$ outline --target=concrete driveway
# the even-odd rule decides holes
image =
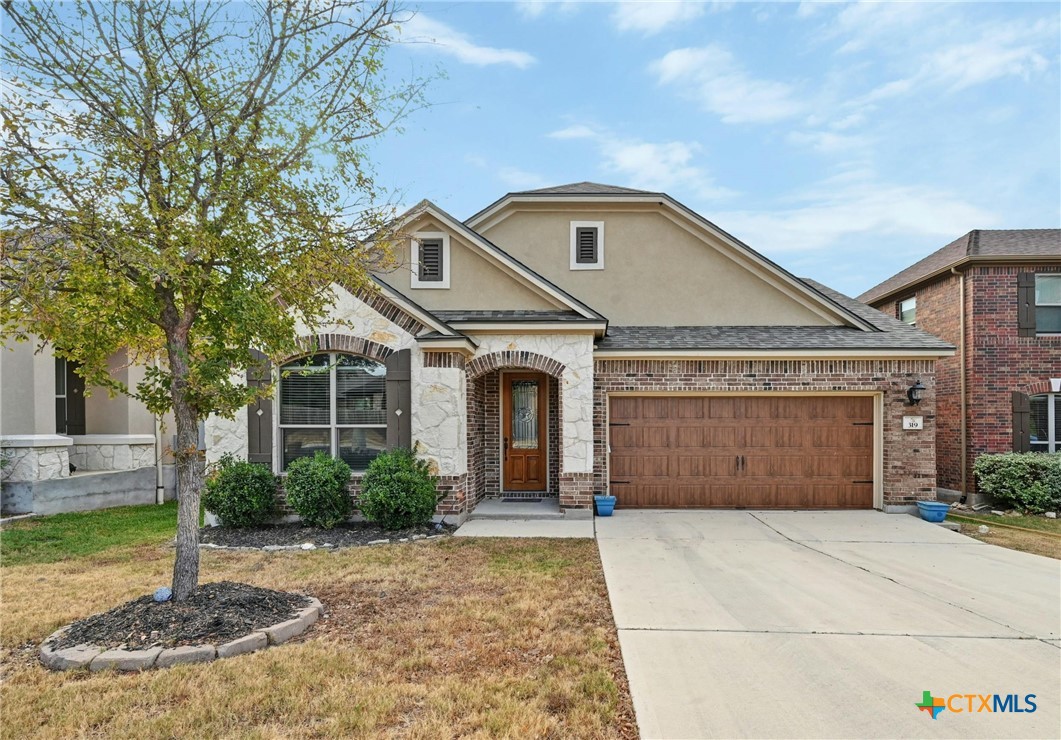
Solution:
[[[874,512],[622,511],[596,521],[596,532],[640,730],[644,738],[1061,737],[1061,565],[1059,561],[987,545],[912,517]],[[935,719],[915,707],[925,690],[944,699],[954,694],[1006,694],[1035,695],[1036,712],[980,712],[981,700],[973,699],[973,712],[959,712],[970,700],[957,699]]]

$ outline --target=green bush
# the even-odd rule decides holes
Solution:
[[[1021,510],[1036,513],[1061,510],[1061,453],[1004,453],[979,456],[973,465],[979,492],[989,495],[999,504]]]
[[[397,449],[380,454],[371,462],[362,480],[359,507],[367,521],[375,522],[385,529],[392,530],[424,525],[430,522],[438,501],[438,496],[435,479],[430,473],[426,461],[418,460],[409,449]]]
[[[318,451],[313,457],[303,457],[292,462],[288,467],[288,474],[285,481],[286,501],[306,524],[329,529],[344,521],[351,514],[352,504],[348,491],[351,470],[345,462]]]
[[[255,526],[265,521],[274,510],[277,479],[265,466],[235,459],[232,455],[224,455],[212,468],[206,479],[202,500],[206,509],[216,515],[225,526],[238,527]]]

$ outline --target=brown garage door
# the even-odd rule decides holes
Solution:
[[[610,488],[621,508],[871,508],[873,503],[873,400],[869,397],[612,397],[610,404]]]

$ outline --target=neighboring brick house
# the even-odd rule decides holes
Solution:
[[[978,455],[1011,451],[1061,451],[1061,229],[1029,229],[1025,230],[974,230],[864,293],[859,299],[887,314],[914,325],[959,347],[957,355],[936,362],[936,449],[938,483],[943,496],[976,494],[972,465]]]

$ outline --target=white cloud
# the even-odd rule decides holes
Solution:
[[[440,52],[451,55],[462,62],[478,66],[499,65],[511,65],[521,69],[528,67],[536,62],[535,56],[522,51],[477,45],[465,34],[439,21],[429,18],[422,14],[417,14],[404,24],[402,30],[402,41],[415,44],[420,43],[431,45]]]
[[[835,154],[863,148],[870,142],[865,136],[843,134],[832,131],[819,131],[806,132],[792,131],[787,136],[788,141],[794,144],[808,147],[820,153],[827,154]]]
[[[695,100],[705,109],[716,114],[726,123],[766,123],[778,121],[800,113],[805,107],[798,99],[792,86],[779,82],[754,78],[743,70],[729,51],[717,45],[709,45],[703,47],[675,49],[650,65],[650,71],[656,74],[660,84],[678,86],[688,96]]]
[[[611,17],[616,29],[622,32],[633,31],[648,35],[653,35],[672,25],[690,22],[702,16],[710,6],[703,2],[683,2],[675,0],[656,0],[652,2],[638,1],[617,3]]]
[[[595,144],[602,158],[601,165],[603,170],[619,179],[617,184],[648,190],[666,192],[689,192],[703,199],[718,199],[733,195],[732,191],[718,185],[704,168],[694,163],[703,154],[700,143],[682,141],[648,142],[635,138],[622,137],[605,130],[596,129],[585,125],[576,125],[550,133],[548,137],[563,140],[590,140]]]
[[[863,236],[878,243],[881,236],[908,237],[931,237],[943,243],[973,228],[988,228],[998,222],[997,216],[972,205],[953,193],[923,185],[900,185],[876,182],[869,173],[857,172],[829,179],[807,192],[793,198],[791,207],[759,211],[714,212],[713,216],[729,230],[760,250],[773,254],[785,252],[808,252],[860,243],[858,237]]]
[[[579,9],[580,3],[575,0],[518,0],[513,4],[520,16],[526,19],[535,19],[540,17],[548,10],[557,12],[564,15],[573,13]]]
[[[501,182],[514,189],[521,190],[527,190],[547,187],[553,183],[541,175],[537,173],[510,166],[504,166],[497,171],[497,175]]]

